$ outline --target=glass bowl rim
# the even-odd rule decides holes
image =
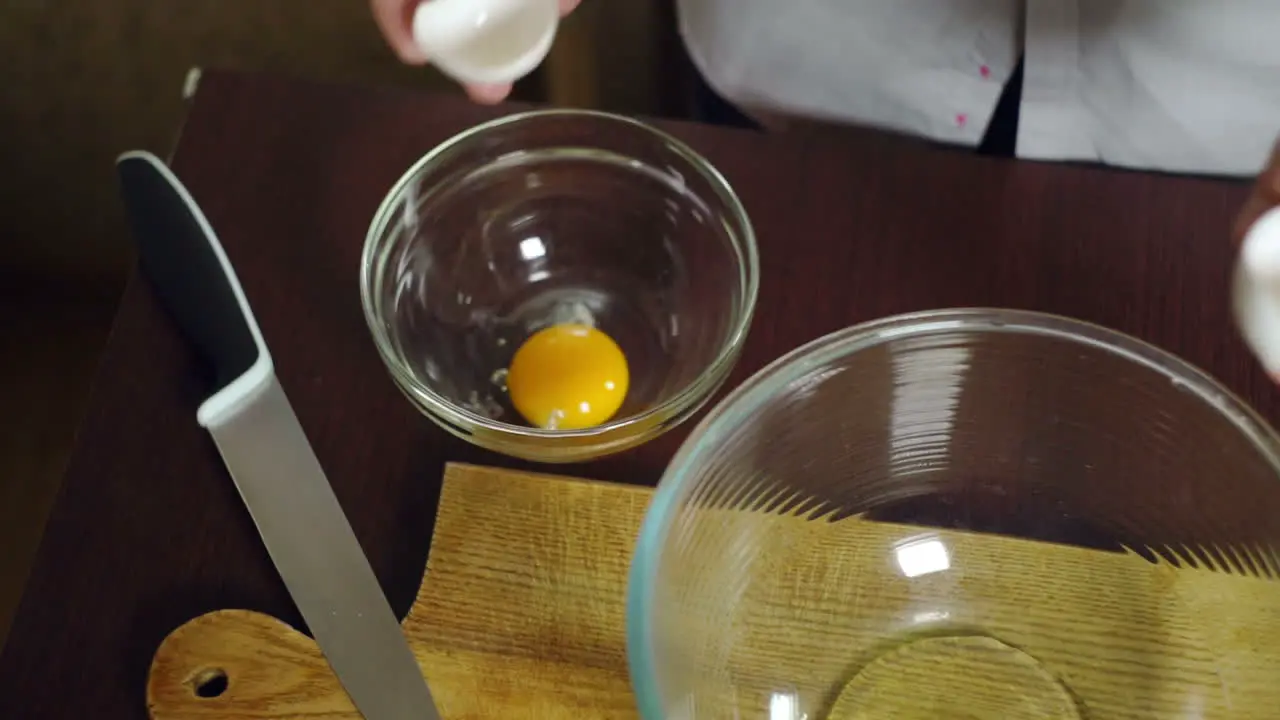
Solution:
[[[626,652],[632,686],[642,720],[665,720],[657,673],[652,620],[663,543],[679,508],[693,488],[694,471],[704,463],[708,452],[793,382],[820,366],[896,339],[925,336],[943,331],[1001,332],[1036,335],[1079,343],[1106,351],[1166,376],[1173,384],[1197,396],[1240,431],[1280,475],[1280,436],[1262,416],[1214,377],[1182,358],[1126,333],[1062,315],[1027,310],[991,308],[952,308],[907,313],[876,319],[839,330],[810,341],[777,358],[732,390],[695,426],[667,466],[645,512],[632,557],[626,592]]]
[[[520,111],[489,120],[462,131],[439,143],[411,165],[391,187],[375,212],[365,239],[360,262],[360,292],[364,318],[384,363],[401,389],[420,401],[425,409],[448,425],[483,432],[547,441],[562,438],[591,438],[649,424],[680,413],[716,389],[734,365],[753,318],[759,287],[759,259],[755,232],[748,213],[730,183],[714,165],[686,143],[649,123],[614,113],[591,110],[562,108]],[[389,339],[375,311],[373,292],[374,275],[383,237],[408,186],[437,167],[470,142],[486,134],[528,122],[554,118],[585,119],[615,124],[637,131],[663,143],[708,182],[742,230],[732,236],[742,286],[739,315],[729,335],[702,373],[666,400],[640,412],[585,429],[569,430],[547,430],[496,421],[458,406],[419,381],[396,359]]]

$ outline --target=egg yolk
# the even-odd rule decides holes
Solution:
[[[596,328],[580,324],[561,324],[545,328],[531,335],[517,350],[509,366],[506,380],[509,396],[515,409],[534,427],[553,430],[584,429],[607,422],[620,408],[628,391],[629,373],[625,356],[612,338]]]

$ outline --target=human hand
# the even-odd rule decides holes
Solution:
[[[1269,210],[1280,206],[1280,140],[1278,140],[1273,150],[1269,161],[1255,182],[1250,196],[1237,219],[1233,234],[1234,239],[1237,244],[1241,243],[1249,230],[1259,218]]]
[[[412,30],[412,18],[420,0],[369,0],[375,20],[391,48],[404,63],[415,65],[425,64],[430,61],[414,41]],[[499,102],[506,98],[512,88],[510,83],[492,85],[468,85],[464,87],[468,95],[477,102],[491,104]],[[562,16],[570,12],[579,4],[580,0],[558,0]]]

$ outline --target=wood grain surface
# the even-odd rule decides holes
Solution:
[[[620,718],[635,715],[627,674],[623,630],[625,581],[631,546],[650,493],[642,488],[450,465],[446,470],[426,576],[403,625],[445,718]],[[156,652],[148,686],[148,703],[154,720],[243,717],[288,718],[313,715],[360,720],[313,641],[282,622],[258,613],[230,610],[203,615],[173,632]],[[226,677],[225,692],[210,698],[201,697],[197,689],[210,677]]]
[[[737,189],[756,226],[763,266],[756,320],[729,386],[805,341],[857,322],[899,312],[949,306],[1012,306],[1066,314],[1135,334],[1204,367],[1272,419],[1280,417],[1280,398],[1230,328],[1227,281],[1233,256],[1228,231],[1247,189],[1240,183],[978,157],[857,131],[818,137],[783,137],[664,122],[666,128],[711,159]],[[446,460],[528,468],[453,440],[414,412],[388,379],[363,324],[356,275],[364,233],[383,195],[410,164],[442,139],[513,107],[478,108],[461,100],[412,92],[322,85],[268,76],[209,72],[194,100],[172,163],[217,230],[273,354],[278,375],[394,608],[407,613],[421,582]],[[0,718],[141,718],[151,656],[170,631],[197,616],[224,608],[248,608],[303,627],[208,436],[194,422],[195,409],[208,390],[207,378],[144,282],[135,276],[125,292],[56,506],[0,662]],[[687,427],[623,456],[562,471],[641,486],[655,483]]]
[[[834,720],[932,720],[955,708],[978,720],[1183,719],[1190,704],[1206,719],[1269,719],[1280,702],[1275,674],[1280,667],[1280,582],[1150,562],[1136,555],[949,530],[928,535],[951,553],[949,569],[909,578],[893,564],[894,552],[922,528],[853,518],[828,523],[779,512],[713,509],[697,518],[724,540],[719,549],[665,575],[679,598],[657,625],[667,635],[664,645],[692,660],[699,718],[769,717],[771,700],[780,686],[809,703],[840,690],[831,706],[802,708]],[[625,596],[631,548],[651,493],[643,488],[451,464],[445,477],[425,578],[403,626],[445,718],[622,718],[635,716],[625,648]],[[224,610],[199,617],[172,632],[155,654],[147,697],[153,719],[359,717],[312,641],[284,623],[253,611]]]

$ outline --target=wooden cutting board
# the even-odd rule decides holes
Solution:
[[[548,720],[635,717],[628,679],[623,635],[626,574],[635,534],[652,491],[647,489],[454,464],[447,467],[424,581],[403,626],[445,718],[544,718]],[[148,684],[148,706],[154,720],[321,717],[327,720],[362,720],[311,638],[270,616],[243,610],[227,610],[199,616],[168,635],[154,657]]]
[[[800,555],[771,555],[770,543],[755,560],[774,567],[769,579],[736,594],[739,637],[730,654],[739,691],[715,716],[767,717],[767,702],[777,677],[794,677],[829,697],[828,718],[935,719],[941,707],[963,707],[968,718],[1155,718],[1274,718],[1280,705],[1280,585],[1275,580],[1151,563],[1141,557],[960,532],[931,532],[966,563],[963,583],[906,579],[886,562],[870,562],[920,528],[850,519],[834,523],[759,513],[725,511],[720,527],[728,538],[747,530],[777,532],[779,553],[801,542],[818,550]],[[651,493],[648,489],[452,464],[446,474],[424,582],[403,626],[445,718],[625,719],[637,716],[628,680],[624,636],[624,593],[633,542]],[[250,611],[227,610],[200,616],[170,633],[155,655],[146,692],[154,720],[315,718],[361,720],[312,640],[274,618]],[[903,609],[943,606],[959,593],[990,616],[1018,619],[987,634],[937,631],[886,647],[874,629],[902,616]],[[703,618],[689,618],[688,638],[701,643],[714,628]],[[848,680],[834,694],[827,678],[838,665]]]

